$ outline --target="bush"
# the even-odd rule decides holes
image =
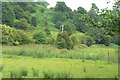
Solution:
[[[26,19],[24,18],[23,18],[19,20],[18,25],[20,29],[22,29],[27,30],[28,28],[28,23]]]
[[[75,45],[78,43],[78,38],[77,40],[76,34],[73,34],[69,37],[72,41],[74,46]]]
[[[65,21],[64,27],[64,31],[68,31],[68,33],[70,36],[73,32],[74,34],[75,29],[75,25],[71,23],[73,22],[70,21]]]
[[[54,38],[50,37],[47,37],[47,40],[48,44],[53,44],[54,42]]]
[[[110,38],[109,37],[105,37],[104,40],[104,44],[107,46],[109,46],[111,41],[110,42]]]
[[[55,26],[56,28],[60,29],[60,27],[62,24],[62,22],[60,21],[58,21]]]
[[[47,36],[50,37],[51,35],[51,33],[48,27],[45,27],[44,31],[45,31]]]
[[[28,72],[29,71],[23,68],[20,72],[22,75],[23,76],[27,76]]]
[[[70,49],[69,50],[73,48],[73,44],[69,37],[67,32],[63,31],[65,32],[62,32],[58,33],[57,37],[56,42],[57,47],[61,49],[64,48]]]
[[[23,44],[27,44],[31,42],[32,42],[32,38],[29,37],[29,35],[25,34],[23,31],[14,29],[14,28],[9,27],[11,26],[2,25],[2,44],[11,45],[16,45]]]
[[[86,39],[86,43],[84,43],[88,46],[92,46],[93,42],[93,39],[91,37],[87,37]]]
[[[13,70],[11,71],[10,72],[10,78],[22,78],[22,74],[18,71],[17,70]]]
[[[41,13],[42,13],[46,10],[44,8],[41,8]]]
[[[37,76],[38,78],[39,74],[39,71],[36,69],[32,68],[33,74],[33,76]]]
[[[33,34],[33,39],[35,39],[37,44],[46,44],[47,42],[47,37],[45,32],[43,31],[38,31],[40,32],[35,32],[34,36]]]
[[[35,13],[36,12],[35,8],[31,5],[27,5],[25,9],[27,11],[32,12],[30,13]]]

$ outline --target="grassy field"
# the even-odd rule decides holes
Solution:
[[[92,45],[94,46],[84,48],[85,45],[81,44],[82,45],[77,45],[76,44],[75,49],[68,51],[70,50],[62,49],[57,49],[56,46],[52,45],[46,45],[28,44],[30,45],[12,46],[3,46],[2,54],[3,52],[2,61],[3,64],[2,69],[2,73],[3,78],[18,77],[22,77],[31,78],[35,77],[44,78],[84,78],[117,78],[118,76],[118,65],[117,60],[118,62],[118,56],[117,49],[118,49],[116,45],[112,44],[108,47],[107,47],[103,45]],[[110,64],[108,64],[108,51],[110,54]],[[83,56],[82,53],[84,53],[84,61],[86,62],[81,61],[83,60]]]
[[[44,59],[29,57],[17,56],[3,55],[3,60],[2,58],[3,64],[3,69],[2,73],[3,78],[9,78],[13,76],[14,77],[22,77],[31,78],[35,77],[44,78],[61,78],[59,77],[66,78],[98,78],[116,78],[118,75],[118,65],[115,63],[107,64],[106,62],[102,61],[95,61],[87,60],[84,62],[83,63],[80,59],[76,59],[74,60],[70,59],[50,58],[44,58]],[[19,72],[24,71],[23,73],[27,73],[26,76],[20,76],[21,73]],[[34,74],[34,70],[35,72],[37,74]],[[62,75],[63,74],[65,75]]]

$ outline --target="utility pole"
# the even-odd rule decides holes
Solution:
[[[64,22],[62,25],[62,33],[64,29]]]

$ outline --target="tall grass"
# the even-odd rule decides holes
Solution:
[[[39,75],[39,70],[38,70],[34,68],[32,68],[33,76],[34,76],[38,77]]]
[[[82,51],[84,54],[84,59],[87,60],[101,60],[106,61],[108,57],[108,52],[110,52],[110,62],[116,62],[117,64],[118,58],[117,48],[111,48],[103,46],[101,47],[94,46],[86,48],[76,48],[73,50],[69,51],[65,49],[61,49],[61,50],[58,49],[53,46],[49,45],[37,45],[31,44],[33,45],[29,45],[15,46],[3,46],[3,52],[1,53],[6,54],[12,55],[23,56],[33,56],[35,58],[61,58],[76,59],[82,59]]]

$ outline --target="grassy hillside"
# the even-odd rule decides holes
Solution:
[[[36,9],[36,13],[33,13],[30,15],[38,17],[37,18],[37,25],[36,29],[44,29],[44,27],[50,27],[48,28],[51,30],[57,30],[58,31],[57,27],[56,29],[55,26],[55,25],[52,21],[54,15],[54,11],[48,8],[43,7],[45,6],[38,5],[34,8]],[[48,24],[49,25],[45,26],[45,21],[49,22],[48,23]],[[44,8],[44,12],[42,14],[41,9]]]

